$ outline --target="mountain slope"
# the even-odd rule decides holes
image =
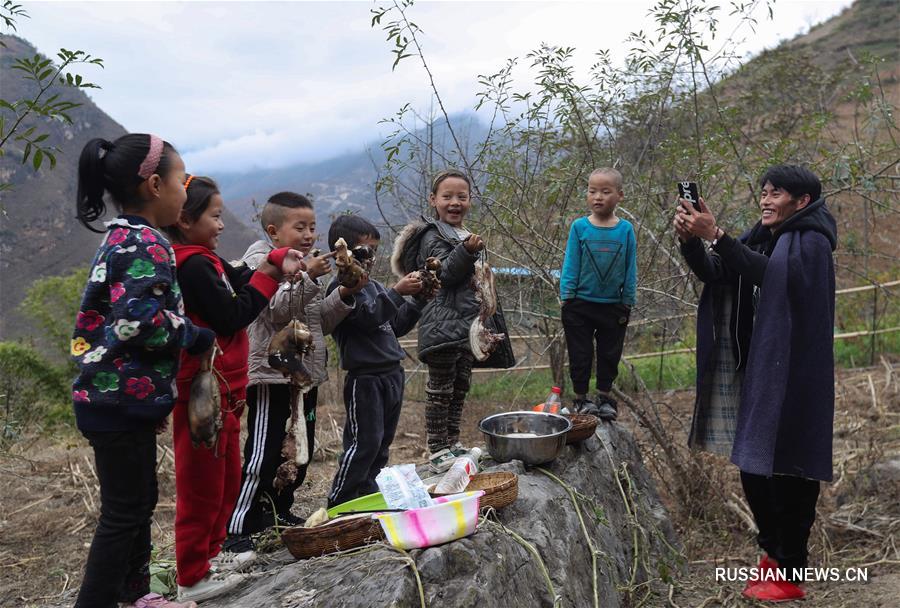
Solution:
[[[844,61],[860,61],[865,54],[880,58],[894,65],[900,60],[900,5],[896,0],[857,0],[842,13],[827,21],[814,27],[807,34],[798,37],[786,44],[789,49],[809,52],[818,66],[824,68],[833,68]]]
[[[62,274],[75,267],[90,263],[101,237],[81,227],[75,218],[75,203],[78,157],[83,146],[90,138],[101,137],[112,140],[126,133],[125,129],[102,111],[82,91],[62,88],[60,98],[84,104],[70,112],[75,124],[67,125],[59,122],[41,121],[40,130],[51,133],[48,142],[61,150],[56,168],[51,170],[47,161],[37,174],[29,166],[21,164],[21,149],[7,142],[5,156],[0,157],[0,175],[3,181],[14,184],[14,190],[3,195],[0,219],[0,338],[28,333],[30,328],[16,309],[29,285],[40,277]],[[0,47],[0,77],[3,98],[9,101],[30,97],[37,92],[34,82],[25,80],[11,66],[15,57],[28,57],[37,54],[33,46],[18,37],[2,35],[0,39],[7,47]],[[219,252],[228,259],[239,257],[256,235],[227,210],[224,219],[227,226]],[[102,83],[102,73],[90,77]],[[10,113],[3,109],[4,116],[9,120]],[[25,125],[37,124],[26,118]]]

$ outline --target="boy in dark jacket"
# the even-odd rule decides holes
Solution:
[[[329,507],[378,491],[375,476],[388,463],[389,448],[393,440],[401,410],[404,386],[404,373],[401,363],[405,355],[397,339],[410,331],[418,321],[424,302],[407,300],[404,296],[418,294],[423,286],[418,273],[413,272],[403,277],[389,290],[376,280],[362,277],[367,283],[353,297],[353,310],[332,332],[338,346],[342,368],[348,372],[344,384],[344,400],[347,417],[343,433],[343,453],[328,498]],[[381,235],[374,225],[359,216],[341,215],[330,226],[328,241],[332,252],[338,239],[343,238],[349,249],[363,244],[377,250]],[[340,286],[335,278],[326,290],[328,295]]]

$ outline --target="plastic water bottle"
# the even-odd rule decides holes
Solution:
[[[557,414],[559,413],[562,406],[561,397],[561,388],[555,386],[551,388],[551,392],[545,400],[544,403],[534,406],[533,411]]]
[[[471,476],[477,473],[478,467],[478,461],[482,453],[481,449],[477,448],[472,448],[468,453],[455,459],[451,467],[435,487],[434,494],[452,494],[462,492],[468,486]]]
[[[415,466],[411,464],[403,464],[383,468],[376,477],[376,483],[390,509],[410,509],[431,506],[433,503],[423,483],[415,471]]]

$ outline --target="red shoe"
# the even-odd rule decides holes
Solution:
[[[761,601],[776,602],[783,602],[805,598],[805,592],[797,585],[788,581],[763,581],[751,587],[746,588],[741,594],[745,597]]]
[[[777,568],[778,564],[775,560],[764,554],[761,558],[757,566],[756,570],[758,577],[756,580],[748,580],[744,589],[745,591],[764,582],[769,579],[768,572]]]

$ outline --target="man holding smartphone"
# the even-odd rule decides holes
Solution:
[[[742,595],[769,602],[803,598],[806,593],[799,585],[808,554],[807,547],[821,481],[831,481],[834,398],[833,334],[835,278],[832,254],[837,244],[836,223],[821,196],[821,182],[808,168],[792,165],[775,165],[760,178],[760,221],[741,236],[733,239],[719,225],[702,198],[698,198],[699,210],[682,198],[673,222],[685,261],[704,286],[697,312],[697,392],[689,442],[691,447],[729,455],[739,468],[743,489],[759,530],[757,541],[765,553],[758,566],[762,580],[750,580]],[[776,568],[777,576],[763,574]]]

